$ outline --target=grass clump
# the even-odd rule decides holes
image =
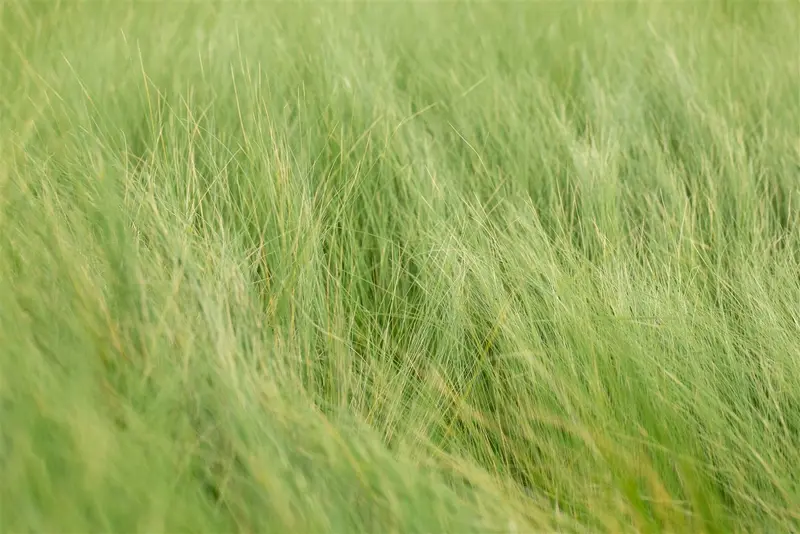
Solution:
[[[0,523],[3,531],[214,532],[720,532],[792,531],[798,528],[800,444],[800,193],[800,12],[794,3],[650,3],[422,4],[30,3],[0,2]]]

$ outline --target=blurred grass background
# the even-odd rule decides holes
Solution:
[[[5,532],[720,532],[790,532],[800,527],[800,234],[800,9],[795,2],[268,3],[264,2],[28,2],[0,1],[0,439],[0,528]]]

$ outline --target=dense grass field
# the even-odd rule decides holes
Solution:
[[[102,2],[2,0],[0,15],[0,532],[285,532],[289,533],[788,532],[800,529],[800,5],[795,2],[619,2],[439,3]]]

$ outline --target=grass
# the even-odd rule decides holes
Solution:
[[[800,530],[800,39],[800,10],[795,2],[597,3],[218,3],[22,2],[0,1],[0,503],[2,532],[708,532],[784,532]]]

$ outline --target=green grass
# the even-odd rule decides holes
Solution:
[[[791,2],[443,3],[1,2],[0,8],[0,532],[479,532],[784,532],[800,530],[800,3]]]

